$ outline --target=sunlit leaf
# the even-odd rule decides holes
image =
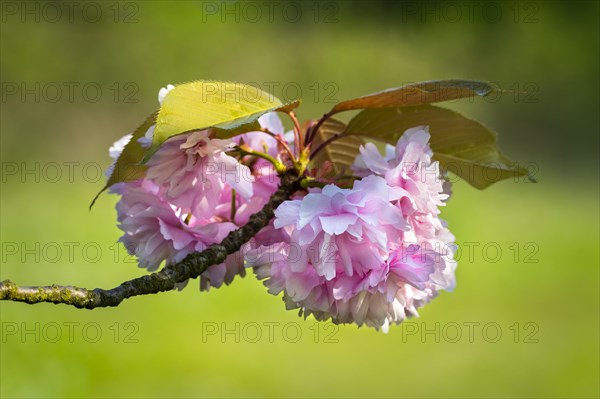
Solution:
[[[213,127],[219,129],[220,138],[230,137],[238,133],[234,133],[234,129],[251,123],[266,112],[273,111],[285,106],[278,98],[254,86],[230,82],[208,81],[195,81],[176,86],[165,96],[157,118],[157,123],[153,139],[152,149],[148,152],[152,153],[166,140],[172,136],[195,130],[201,130]]]
[[[155,124],[158,111],[152,114],[140,125],[135,130],[132,134],[132,138],[124,148],[121,154],[114,165],[113,171],[105,186],[95,197],[90,205],[91,208],[101,193],[114,184],[121,182],[137,180],[143,177],[147,168],[141,163],[146,153],[146,149],[142,147],[138,140],[139,138],[143,137],[150,127]]]
[[[476,188],[482,189],[500,180],[528,175],[528,171],[508,159],[498,148],[495,133],[478,122],[467,118],[451,110],[429,105],[423,105],[414,107],[369,109],[365,110],[356,115],[349,123],[346,129],[346,134],[354,134],[385,141],[394,145],[398,139],[407,129],[422,125],[428,125],[431,136],[430,144],[436,158],[443,169],[459,176],[467,181]]]
[[[343,111],[358,109],[413,106],[464,98],[479,96],[486,96],[495,92],[495,88],[489,84],[484,82],[463,80],[443,80],[439,81],[430,81],[410,84],[359,97],[354,99],[344,101],[335,105],[329,114],[334,114]]]
[[[261,127],[257,119],[248,123],[229,129],[224,129],[216,127],[210,128],[214,133],[214,136],[220,138],[229,138],[241,134],[254,131],[258,131]]]
[[[215,132],[215,137],[223,139],[224,138],[228,138],[239,135],[245,133],[258,131],[262,128],[257,118],[247,123],[245,123],[239,126],[222,128],[218,127],[214,127],[210,128]],[[300,105],[301,100],[295,100],[271,111],[276,112],[288,113],[292,111]],[[267,112],[263,112],[259,117],[263,114]]]

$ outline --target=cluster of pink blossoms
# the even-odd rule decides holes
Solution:
[[[191,253],[201,251],[212,244],[219,243],[232,231],[247,223],[251,215],[259,211],[266,203],[279,184],[279,178],[270,163],[263,159],[257,159],[249,166],[240,163],[236,157],[227,154],[236,144],[243,143],[253,149],[262,151],[267,147],[271,156],[277,156],[277,143],[274,138],[261,132],[246,133],[231,140],[222,140],[209,137],[209,131],[197,131],[175,136],[166,141],[150,159],[145,177],[139,180],[114,184],[109,191],[122,196],[117,204],[119,227],[124,233],[120,240],[131,254],[137,256],[140,266],[154,272],[163,262],[167,264],[179,262]],[[210,267],[200,278],[200,288],[204,290],[230,283],[236,275],[245,275],[244,259],[240,252],[229,256],[224,263]],[[275,113],[269,113],[258,119],[261,126],[276,134],[284,134],[283,124]],[[109,155],[116,160],[132,136],[127,135],[115,143],[109,150]],[[139,141],[144,146],[150,146],[154,125]],[[163,98],[170,87],[159,92],[159,103]],[[235,196],[236,207],[232,209],[232,200]],[[112,173],[114,162],[106,173]]]
[[[418,315],[417,310],[437,294],[439,290],[452,290],[455,284],[454,273],[456,267],[451,244],[454,238],[440,218],[438,209],[450,195],[445,191],[438,163],[431,160],[432,152],[428,145],[429,135],[426,126],[406,130],[395,147],[389,145],[383,157],[371,142],[362,147],[353,167],[355,175],[363,179],[355,181],[352,189],[343,189],[330,184],[319,190],[313,190],[302,198],[284,202],[275,212],[274,228],[282,230],[285,234],[284,241],[270,246],[257,248],[254,259],[248,259],[273,295],[284,291],[284,300],[288,309],[298,308],[306,316],[313,314],[317,320],[331,319],[335,322],[365,324],[386,331],[391,323],[399,323],[409,316]]]
[[[264,279],[270,293],[277,295],[281,292],[288,309],[298,308],[306,316],[312,314],[318,320],[363,324],[386,330],[391,323],[398,323],[412,315],[441,290],[451,290],[454,285],[453,237],[439,216],[439,209],[450,196],[428,143],[430,137],[426,126],[406,130],[395,147],[387,146],[385,156],[370,142],[361,148],[352,170],[357,179],[351,188],[341,188],[332,184],[298,193],[276,209],[274,220],[237,253],[229,256],[223,264],[212,266],[200,278],[201,289],[229,284],[237,274],[244,275],[244,267],[252,267],[260,279]],[[257,151],[264,151],[274,158],[279,158],[280,148],[275,138],[261,132],[247,133],[229,140],[211,138],[207,130],[170,137],[149,161],[144,179],[112,185],[111,192],[122,195],[117,205],[119,227],[125,232],[121,239],[130,253],[138,257],[140,266],[154,271],[162,263],[170,264],[180,261],[188,254],[222,241],[228,233],[244,225],[252,214],[259,211],[277,188],[279,180],[271,164],[260,158],[246,164],[228,153],[236,144],[242,143]],[[274,112],[259,117],[259,125],[284,139],[284,127]],[[125,136],[110,149],[111,157],[116,158],[132,136]],[[140,143],[147,146],[153,135],[152,126]],[[167,94],[168,88],[159,93],[159,102]]]

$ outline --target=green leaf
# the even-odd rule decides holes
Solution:
[[[165,96],[157,118],[157,122],[152,145],[149,155],[153,154],[162,143],[172,136],[195,130],[202,130],[213,127],[219,129],[220,138],[228,138],[240,133],[235,128],[250,129],[251,124],[264,113],[277,110],[285,106],[279,99],[253,86],[238,83],[213,81],[196,81],[176,86]],[[240,128],[245,125],[249,125],[245,128]]]
[[[343,135],[343,136],[325,145],[311,160],[311,166],[316,167],[323,165],[328,161],[332,163],[334,175],[344,173],[352,165],[359,152],[359,147],[366,142],[360,137]],[[320,126],[316,133],[311,145],[312,150],[316,150],[323,143],[334,136],[341,135],[347,129],[344,123],[333,118],[329,118]]]
[[[443,170],[448,171],[461,177],[478,189],[482,189],[500,180],[528,175],[527,169],[520,167],[506,157],[498,148],[495,133],[478,122],[467,118],[451,110],[429,105],[423,105],[414,107],[371,109],[364,110],[358,114],[349,122],[345,134],[359,135],[382,140],[395,145],[399,137],[409,128],[428,124],[431,136],[430,143],[435,159],[439,161]]]
[[[257,131],[261,129],[261,125],[259,123],[257,119],[253,121],[230,129],[224,129],[216,127],[210,128],[214,133],[214,136],[220,138],[229,138],[241,134],[254,131]]]
[[[144,164],[169,137],[195,130],[211,129],[217,138],[228,138],[247,132],[258,131],[261,127],[257,120],[263,114],[271,111],[290,112],[299,106],[300,99],[284,104],[275,97],[253,86],[236,83],[211,81],[196,81],[177,86],[167,94],[160,109],[148,117],[134,132],[131,139],[116,162],[113,172],[104,188],[96,195],[91,204],[90,209],[101,193],[114,184],[121,182],[136,180],[144,176],[147,168]],[[137,140],[145,135],[148,129],[156,123],[151,149],[144,149]]]
[[[136,128],[129,143],[124,147],[123,151],[116,162],[112,173],[103,189],[95,196],[90,205],[90,210],[101,193],[114,184],[121,182],[137,180],[143,177],[147,167],[141,163],[147,151],[145,150],[138,141],[139,138],[143,137],[149,128],[156,123],[158,110],[146,118],[144,122]]]
[[[463,80],[442,80],[440,81],[429,81],[405,85],[397,88],[390,89],[349,100],[344,101],[335,105],[329,114],[331,115],[343,111],[359,109],[413,106],[432,103],[477,96],[486,96],[497,91],[494,87],[489,84],[484,82]]]
[[[227,129],[217,127],[211,128],[215,133],[215,137],[222,138],[228,138],[245,133],[258,131],[262,128],[260,124],[257,119],[239,126]],[[273,110],[272,111],[287,113],[291,112],[299,106],[302,101],[298,99],[283,105],[280,107]]]

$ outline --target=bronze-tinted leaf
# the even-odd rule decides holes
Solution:
[[[463,80],[444,80],[440,81],[429,81],[410,84],[359,97],[354,99],[344,101],[335,105],[329,114],[334,114],[343,111],[358,109],[400,107],[412,106],[452,100],[477,96],[486,96],[491,93],[495,92],[495,88],[489,84],[484,82]]]
[[[312,167],[318,167],[328,161],[333,164],[333,174],[339,174],[345,172],[352,164],[356,156],[359,152],[360,145],[364,144],[364,140],[360,137],[356,136],[344,136],[329,143],[322,148],[311,161]],[[342,134],[346,127],[345,123],[329,117],[320,127],[316,133],[311,145],[312,150],[316,150],[323,143],[333,137]]]
[[[475,187],[481,189],[501,180],[513,177],[528,175],[527,169],[520,167],[506,157],[498,148],[495,133],[478,122],[467,118],[451,110],[429,105],[423,105],[414,107],[371,109],[364,110],[350,121],[346,129],[346,134],[353,134],[385,141],[394,145],[398,139],[407,129],[422,125],[428,125],[431,136],[430,143],[434,156],[440,163],[442,169],[453,173],[466,180]]]

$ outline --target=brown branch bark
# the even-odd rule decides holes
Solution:
[[[280,175],[281,181],[279,187],[262,210],[251,216],[247,224],[232,232],[219,244],[210,245],[205,251],[190,254],[180,262],[164,267],[161,271],[126,281],[114,288],[106,290],[101,288],[91,289],[57,285],[45,286],[19,286],[7,279],[0,283],[0,300],[9,300],[32,304],[46,302],[71,305],[80,308],[92,309],[100,307],[118,306],[123,300],[135,296],[153,294],[174,289],[176,283],[182,282],[190,278],[197,278],[210,266],[222,263],[228,255],[235,253],[264,227],[268,224],[274,215],[274,210],[297,190],[301,189],[300,178],[295,170],[288,170]]]

